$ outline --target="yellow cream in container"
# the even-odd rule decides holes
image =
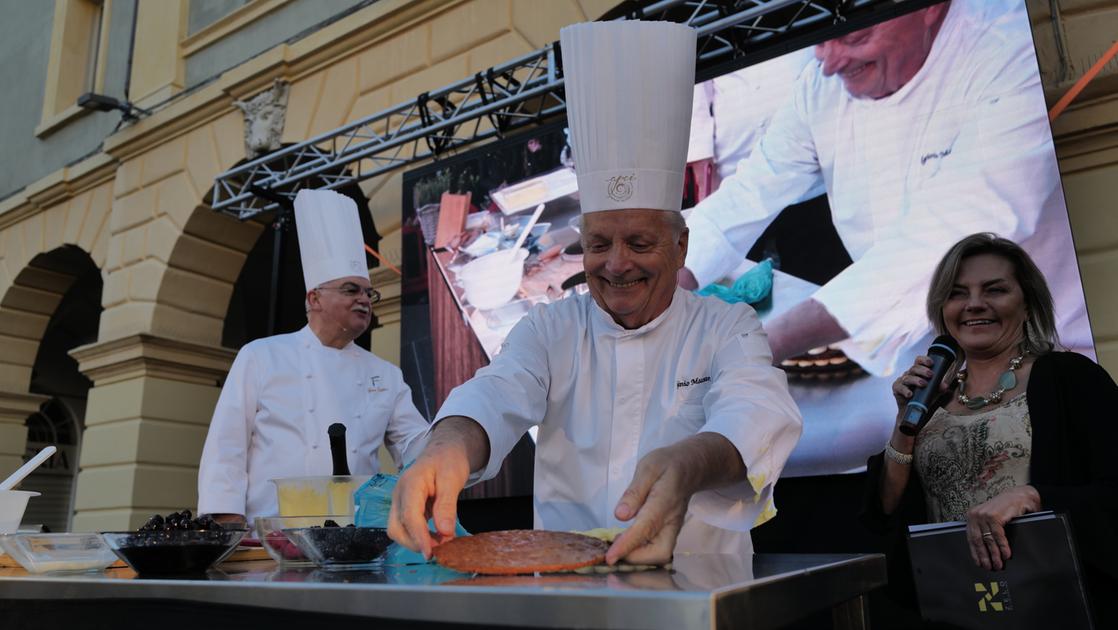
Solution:
[[[337,515],[352,515],[354,511],[354,493],[363,484],[370,479],[372,475],[351,475],[349,476],[327,476],[293,477],[270,480],[276,487],[280,516]]]

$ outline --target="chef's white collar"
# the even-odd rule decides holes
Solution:
[[[681,305],[685,298],[685,291],[677,286],[673,295],[671,303],[661,314],[646,324],[636,329],[627,329],[617,323],[609,313],[603,309],[591,295],[586,294],[592,305],[592,311],[601,326],[601,332],[617,337],[627,337],[643,335],[652,332],[671,316],[673,312],[683,307]]]
[[[356,344],[352,341],[344,347],[340,349],[331,347],[324,344],[317,336],[308,324],[301,329],[296,333],[299,337],[304,348],[313,348],[317,347],[328,351],[352,353],[358,350]]]

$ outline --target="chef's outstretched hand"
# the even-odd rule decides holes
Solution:
[[[607,552],[606,561],[612,565],[623,559],[632,564],[665,564],[671,561],[677,537],[683,524],[689,500],[693,492],[684,464],[669,447],[651,451],[638,462],[633,480],[622,496],[615,509],[615,517],[622,521],[633,521],[630,525],[613,543]]]
[[[635,564],[663,564],[671,561],[677,538],[684,522],[688,505],[693,494],[741,482],[746,479],[746,468],[736,447],[724,436],[711,432],[700,432],[672,445],[651,451],[638,462],[633,480],[615,507],[615,517],[622,521],[633,521],[627,530],[615,540],[607,552],[606,561],[612,565],[622,559]]]
[[[432,433],[429,442],[415,462],[402,473],[394,489],[388,524],[388,534],[396,543],[430,558],[433,547],[454,537],[458,495],[465,485],[472,469],[478,468],[488,460],[488,439],[482,427],[471,419],[454,417],[443,420]],[[431,532],[428,527],[428,519],[433,519],[437,531]]]

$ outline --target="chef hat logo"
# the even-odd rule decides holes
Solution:
[[[623,202],[628,200],[632,197],[636,181],[636,175],[620,175],[607,179],[607,196],[611,199],[617,202]]]

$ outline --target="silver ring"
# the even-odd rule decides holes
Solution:
[[[993,533],[989,531],[986,531],[981,534],[982,538],[985,539],[992,539],[993,537]]]

